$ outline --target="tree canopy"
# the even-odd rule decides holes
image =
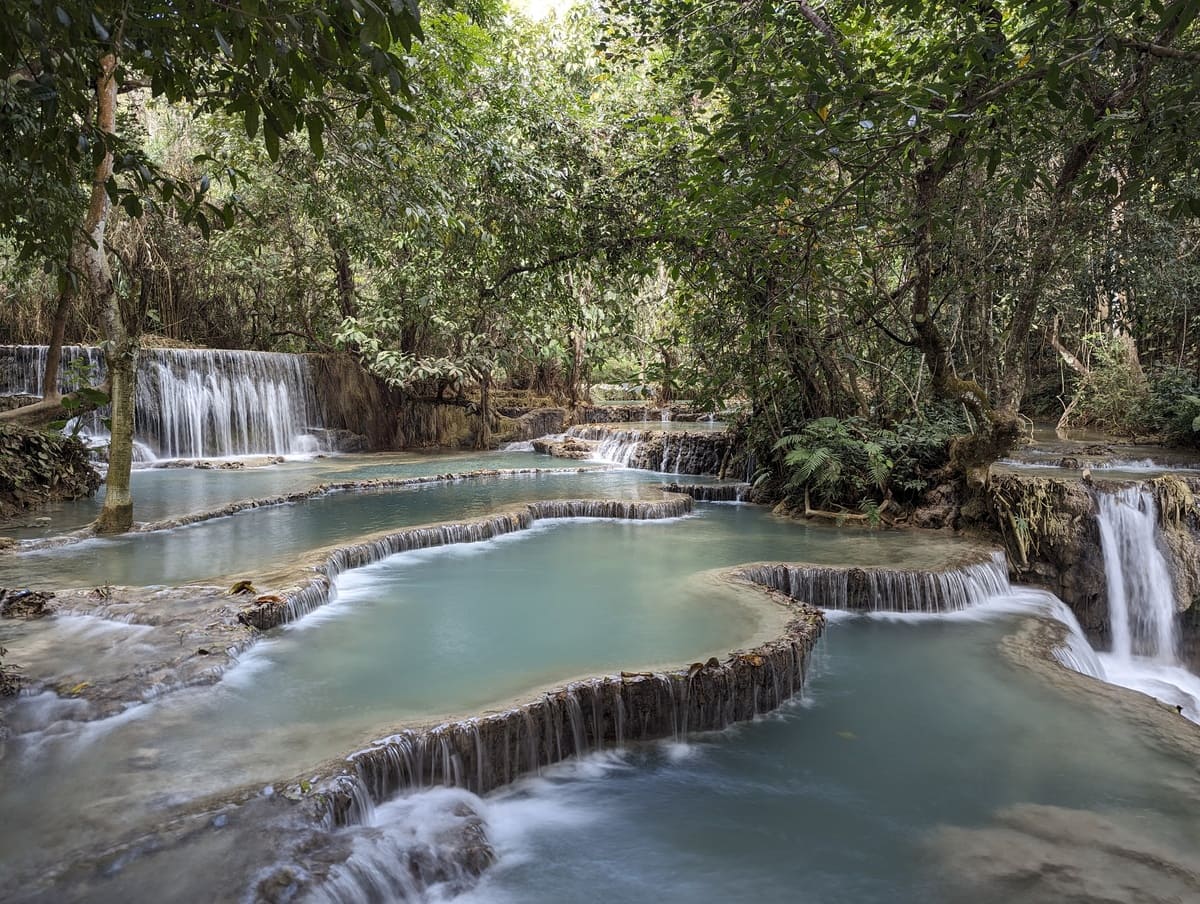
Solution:
[[[964,473],[1004,453],[1025,414],[1179,435],[1200,385],[1193,307],[1200,276],[1200,161],[1193,124],[1200,120],[1200,2],[862,2],[607,0],[533,22],[498,2],[441,5],[355,0],[235,3],[33,3],[0,23],[0,126],[13,138],[0,149],[0,232],[5,242],[3,321],[15,337],[37,340],[60,298],[52,274],[72,273],[98,167],[111,158],[103,195],[118,207],[104,252],[115,262],[129,326],[199,343],[301,351],[346,350],[398,392],[451,403],[498,386],[529,388],[576,403],[604,379],[639,384],[710,407],[745,402],[745,430],[766,464],[787,471],[794,438],[823,417],[886,428],[934,423],[974,438],[956,452]],[[86,294],[67,305],[67,334],[89,340],[99,302]],[[98,79],[108,58],[118,99],[113,129],[97,119]]]

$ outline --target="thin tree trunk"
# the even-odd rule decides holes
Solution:
[[[339,310],[344,318],[352,318],[357,316],[357,309],[355,281],[349,252],[339,236],[331,230],[328,234],[328,239],[334,258],[336,290]]]
[[[111,390],[111,435],[106,493],[103,508],[93,527],[99,533],[118,533],[126,531],[133,525],[133,506],[130,484],[133,445],[135,374],[137,355],[137,337],[128,330],[109,266],[105,236],[110,206],[106,186],[113,173],[113,156],[110,149],[94,170],[89,207],[84,226],[86,237],[77,244],[87,288],[100,303],[105,355]],[[115,81],[116,57],[109,53],[100,60],[100,74],[97,79],[97,127],[107,135],[115,135],[117,86]]]
[[[480,418],[481,422],[478,437],[477,449],[486,449],[490,447],[491,437],[491,429],[490,425],[491,409],[490,391],[491,383],[491,373],[487,372],[482,377],[480,387]]]
[[[69,285],[60,292],[53,318],[43,377],[43,398],[47,400],[57,400],[61,398],[61,391],[59,376],[66,321],[75,293],[73,286]],[[68,277],[72,281],[77,278],[73,271]]]

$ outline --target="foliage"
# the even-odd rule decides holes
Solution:
[[[1147,429],[1146,408],[1149,397],[1149,389],[1145,377],[1136,361],[1131,357],[1129,341],[1123,337],[1092,335],[1085,339],[1091,355],[1091,367],[1087,375],[1083,377],[1078,392],[1077,413],[1071,420],[1076,423],[1096,426],[1113,431],[1133,434]]]
[[[58,433],[24,429],[9,425],[0,425],[0,517],[4,517],[50,499],[69,499],[92,495],[100,484],[100,477],[88,462],[87,449],[78,439]]]
[[[1151,375],[1149,407],[1146,413],[1150,426],[1172,443],[1200,447],[1200,376],[1175,367],[1166,367]]]
[[[0,129],[7,137],[0,149],[0,186],[17,190],[0,192],[0,232],[14,237],[24,256],[44,258],[50,266],[64,264],[80,218],[60,214],[81,208],[83,172],[110,151],[116,156],[115,174],[107,190],[131,218],[142,215],[152,189],[164,203],[184,196],[188,217],[207,233],[211,217],[228,226],[233,208],[205,200],[212,178],[206,174],[193,184],[159,171],[130,137],[102,132],[92,116],[99,60],[109,55],[116,60],[119,87],[148,89],[151,95],[204,112],[218,110],[238,118],[250,138],[260,135],[271,160],[279,158],[281,143],[294,133],[304,133],[317,157],[322,154],[324,130],[335,109],[348,106],[360,117],[371,116],[379,133],[387,130],[386,115],[412,118],[404,99],[407,85],[403,52],[421,32],[416,0],[376,3],[369,0],[246,0],[236,5],[194,0],[130,4],[113,0],[35,0],[0,21]]]
[[[800,430],[777,439],[772,449],[783,475],[782,493],[791,496],[806,493],[812,502],[875,513],[887,499],[906,505],[916,503],[937,473],[949,461],[949,444],[954,435],[965,428],[960,416],[935,411],[929,420],[908,420],[886,428],[859,418],[821,418],[806,422]],[[760,480],[771,476],[769,467],[760,474]]]

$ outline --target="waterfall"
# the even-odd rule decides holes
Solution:
[[[792,598],[825,608],[885,612],[946,612],[971,608],[1011,590],[1003,554],[995,553],[967,564],[938,571],[872,567],[865,568],[777,563],[761,563],[743,566],[738,569],[742,579],[783,593]]]
[[[686,740],[690,733],[720,730],[777,708],[801,690],[811,652],[823,626],[823,618],[814,610],[800,610],[781,635],[749,651],[739,651],[679,670],[611,675],[574,682],[507,711],[401,732],[354,753],[321,785],[327,825],[342,826],[371,821],[372,806],[401,793],[439,786],[462,787],[480,795],[569,757],[586,755],[627,741]]]
[[[321,425],[307,361],[303,356],[234,350],[146,349],[141,352],[137,377],[135,436],[149,458],[193,458],[259,454],[291,454],[317,451],[318,443],[307,431]],[[48,349],[44,346],[0,346],[0,395],[39,394]],[[99,348],[68,346],[63,349],[61,386],[68,392],[85,382],[103,379],[104,363]],[[85,417],[81,430],[97,441],[108,438],[101,412]]]
[[[1172,579],[1165,559],[1157,544],[1157,511],[1153,495],[1142,486],[1131,486],[1112,493],[1100,493],[1097,497],[1099,527],[1107,582],[1109,617],[1113,656],[1129,662],[1137,654],[1167,665],[1177,664],[1176,610]]]

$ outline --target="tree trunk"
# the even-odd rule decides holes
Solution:
[[[61,355],[65,332],[66,321],[75,292],[73,285],[69,285],[60,292],[54,315],[47,353],[42,390],[44,400],[58,400],[62,397],[59,379],[59,372],[61,365]],[[73,270],[67,276],[73,282],[77,277]]]
[[[339,310],[344,318],[352,318],[357,316],[357,306],[355,294],[355,281],[350,256],[341,239],[337,234],[330,230],[328,234],[328,239],[334,258],[336,290]]]
[[[673,350],[664,342],[660,347],[663,367],[658,399],[660,406],[668,406],[674,401],[673,392],[674,371],[676,362],[676,357]]]
[[[479,412],[481,424],[478,434],[477,448],[486,449],[490,448],[491,436],[490,420],[491,412],[491,402],[490,398],[491,376],[490,372],[483,375],[480,385],[480,403]]]
[[[111,390],[111,436],[106,493],[103,508],[93,527],[100,533],[118,533],[126,531],[133,525],[133,506],[130,488],[134,418],[135,371],[137,356],[137,337],[128,329],[109,265],[105,237],[110,204],[106,186],[113,173],[113,155],[109,149],[94,170],[89,207],[84,225],[85,237],[76,245],[87,288],[100,304],[105,356]],[[100,60],[100,73],[97,79],[97,127],[103,134],[114,135],[116,130],[116,57],[109,53]]]
[[[571,329],[568,338],[571,349],[571,359],[568,390],[570,406],[573,410],[580,402],[580,388],[583,377],[583,366],[585,354],[585,336],[582,328]]]
[[[133,522],[133,503],[130,484],[133,453],[133,431],[135,416],[136,369],[138,347],[136,339],[127,339],[121,343],[106,341],[105,352],[111,387],[111,434],[106,492],[103,508],[94,526],[97,533],[121,533],[129,530]]]

